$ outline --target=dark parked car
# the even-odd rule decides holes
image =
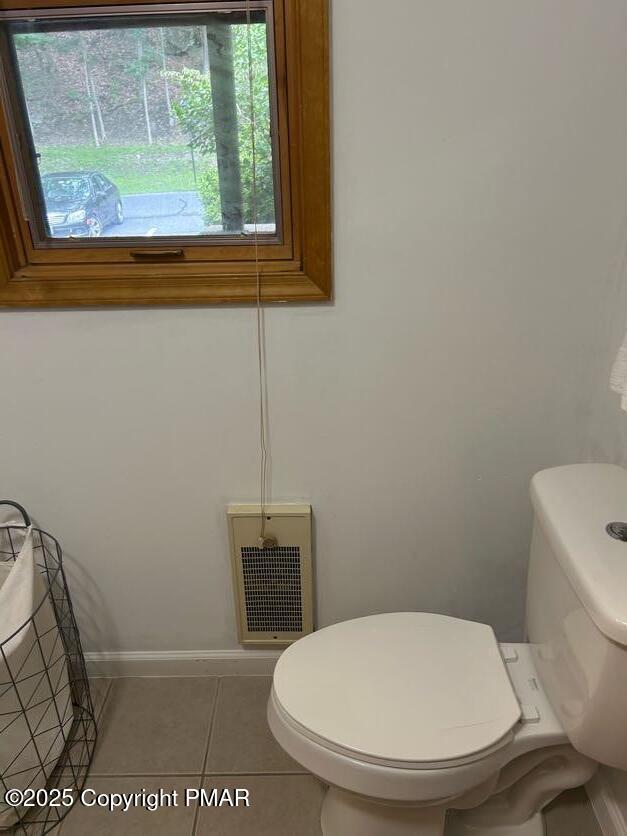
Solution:
[[[78,171],[46,174],[41,177],[50,234],[55,237],[99,237],[107,226],[122,223],[124,219],[122,200],[118,189],[107,177],[96,171]]]

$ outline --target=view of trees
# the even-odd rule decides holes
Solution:
[[[237,124],[239,153],[233,163],[239,163],[239,173],[234,175],[239,179],[242,209],[246,222],[250,223],[253,216],[253,152],[252,135],[254,114],[256,169],[256,209],[259,223],[274,221],[274,206],[270,114],[265,25],[254,25],[251,31],[252,75],[254,112],[250,106],[250,87],[248,38],[245,27],[230,27],[220,24],[204,28],[209,37],[202,71],[186,68],[180,71],[165,73],[175,83],[178,94],[172,108],[180,127],[188,138],[191,146],[201,154],[203,159],[210,161],[217,157],[217,165],[208,164],[204,169],[199,182],[199,190],[209,219],[219,215],[221,202],[223,210],[225,201],[220,183],[220,138],[227,156],[235,144],[229,133],[229,123]],[[218,89],[222,89],[221,107],[211,107],[217,100]],[[228,114],[229,100],[235,105],[236,114]],[[229,89],[229,64],[232,68],[232,90]],[[221,121],[216,119],[216,112],[221,114]],[[233,228],[239,228],[235,218]]]
[[[221,223],[229,230],[253,221],[252,156],[252,125],[249,89],[249,44],[246,24],[225,22],[225,15],[218,15],[203,26],[178,25],[28,32],[13,35],[27,107],[27,115],[43,171],[57,170],[60,163],[71,169],[96,168],[114,180],[123,193],[128,187],[147,192],[195,188],[202,199],[207,224]],[[274,222],[274,205],[266,28],[264,23],[253,23],[250,34],[254,84],[253,98],[257,165],[257,217],[260,223]],[[137,165],[151,159],[144,178],[138,176]],[[165,161],[161,173],[158,162],[161,152]]]

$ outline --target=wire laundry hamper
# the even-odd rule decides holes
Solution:
[[[2,765],[0,777],[0,802],[4,801],[5,793],[16,786],[45,789],[30,800],[37,806],[14,808],[10,825],[0,825],[0,834],[24,834],[28,836],[40,836],[51,831],[72,807],[45,803],[53,795],[57,800],[68,789],[75,801],[84,785],[94,752],[97,731],[82,647],[63,568],[61,547],[54,537],[38,528],[31,528],[33,555],[45,592],[35,606],[30,618],[8,637],[0,636],[0,664],[4,663],[0,676],[0,752],[13,724],[19,721],[29,732],[18,752],[5,743],[11,762]],[[7,505],[19,510],[24,523],[0,526],[0,565],[16,561],[25,542],[31,522],[27,511],[15,502],[2,500],[0,506]],[[24,650],[30,663],[13,672],[8,662],[8,643],[20,636],[30,643]],[[40,635],[37,628],[38,611],[51,605],[56,628]],[[2,696],[12,698],[11,689],[21,710],[2,713]],[[27,678],[33,697],[30,704],[25,704],[20,692]],[[37,704],[39,683],[44,683],[41,692],[47,695]],[[25,751],[33,761],[24,768]],[[62,720],[58,708],[60,702],[65,706]],[[37,725],[33,725],[32,715],[42,718]],[[63,670],[62,678],[58,673],[61,666]]]

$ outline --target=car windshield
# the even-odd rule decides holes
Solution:
[[[88,200],[90,193],[88,180],[83,177],[57,177],[49,178],[43,177],[43,188],[46,201],[64,202],[71,203]]]

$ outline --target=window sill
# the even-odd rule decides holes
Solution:
[[[109,276],[87,282],[83,279],[68,280],[64,279],[44,280],[18,276],[0,285],[0,308],[46,308],[116,306],[154,306],[236,304],[253,304],[256,300],[256,276],[235,277],[231,276],[195,277],[187,276],[174,284],[171,273],[164,277],[154,265],[152,271],[141,278],[126,279],[122,277],[114,280]],[[294,272],[277,275],[263,275],[261,298],[266,303],[312,302],[329,301],[332,297],[331,290],[321,288],[304,273]]]

